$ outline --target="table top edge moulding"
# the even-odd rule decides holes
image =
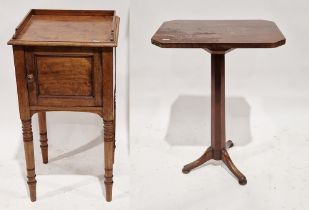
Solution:
[[[31,9],[18,26],[15,31],[15,33],[12,38],[8,41],[8,45],[33,46],[51,46],[94,47],[117,47],[118,41],[118,35],[120,18],[116,14],[115,10],[67,10],[45,9]],[[44,30],[44,25],[48,29],[55,29],[52,31]],[[74,22],[69,20],[74,20],[79,17],[79,22]],[[80,34],[74,32],[79,29]]]
[[[226,49],[241,48],[274,48],[285,44],[286,40],[281,31],[273,21],[263,20],[170,20],[172,21],[167,21],[162,24],[153,36],[151,40],[151,43],[162,48],[205,48],[211,49],[218,48]]]

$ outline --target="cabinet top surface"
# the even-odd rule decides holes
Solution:
[[[285,38],[284,36],[274,22],[263,20],[175,20],[169,21],[163,23],[154,35],[151,40],[154,45],[165,48],[228,48],[226,49],[235,48],[273,48],[285,44]]]
[[[21,23],[16,29],[16,32],[13,37],[7,44],[14,45],[41,46],[75,46],[98,47],[115,47],[117,46],[119,22],[119,17],[115,16],[115,12],[113,11],[102,10],[98,11],[92,10],[31,10]]]

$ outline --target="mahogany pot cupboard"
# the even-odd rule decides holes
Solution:
[[[36,201],[36,178],[31,117],[38,112],[41,148],[43,163],[48,163],[48,145],[46,123],[46,111],[68,111],[89,112],[97,114],[103,119],[104,125],[105,185],[107,202],[112,200],[113,171],[115,140],[115,71],[114,67],[115,55],[118,39],[119,17],[115,16],[115,11],[85,10],[40,10],[34,9],[29,12],[19,26],[8,44],[13,46],[14,58],[20,115],[22,126],[23,139],[27,170],[27,177],[31,201]]]

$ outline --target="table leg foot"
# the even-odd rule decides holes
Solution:
[[[35,165],[34,157],[33,138],[32,127],[31,123],[31,119],[27,120],[22,120],[23,139],[26,162],[27,172],[27,183],[29,188],[30,198],[32,202],[36,201],[36,186],[37,180],[36,182]]]
[[[248,183],[247,182],[246,178],[237,168],[232,161],[227,151],[225,150],[227,149],[223,149],[222,152],[222,160],[232,173],[238,178],[239,182],[240,185],[244,185]]]
[[[232,140],[228,140],[226,143],[226,148],[230,148],[234,146],[234,142],[233,144]]]
[[[228,168],[237,178],[239,182],[240,185],[245,185],[247,184],[247,180],[245,176],[239,171],[232,161],[226,149],[224,147],[223,149],[218,151],[219,157],[220,158],[217,160],[222,160],[223,162]],[[184,174],[188,174],[191,170],[198,167],[206,162],[211,159],[214,159],[214,151],[212,147],[209,147],[201,157],[194,161],[188,164],[183,167],[182,171]],[[230,148],[234,145],[232,141],[230,140],[229,139],[226,143],[226,148]]]
[[[183,167],[182,171],[184,174],[188,174],[191,170],[203,164],[209,160],[213,158],[213,151],[211,147],[209,147],[201,157],[194,161],[188,164]]]

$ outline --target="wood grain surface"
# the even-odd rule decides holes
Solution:
[[[163,23],[151,39],[152,43],[160,47],[167,48],[210,48],[208,49],[223,48],[227,49],[236,48],[268,48],[277,47],[285,43],[285,38],[274,22],[263,20],[176,20],[172,21],[168,21]]]
[[[61,11],[53,10],[31,10],[23,21],[16,30],[15,34],[8,44],[17,45],[39,46],[43,45],[50,46],[91,46],[96,47],[113,46],[117,46],[118,33],[119,17],[116,16],[114,11],[101,12],[97,11],[89,11],[59,10]]]

